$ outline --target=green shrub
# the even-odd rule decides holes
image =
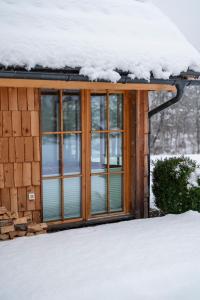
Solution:
[[[152,177],[153,183],[152,189],[155,197],[155,203],[158,208],[164,213],[171,213],[176,214],[185,212],[192,209],[195,210],[200,211],[200,181],[199,179],[196,185],[191,184],[190,181],[191,174],[195,171],[197,167],[196,162],[188,158],[182,157],[174,157],[172,158],[167,158],[163,160],[157,160],[154,164],[154,169],[152,173]]]

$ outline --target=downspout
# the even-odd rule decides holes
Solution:
[[[149,172],[148,183],[148,198],[149,196],[148,203],[148,213],[150,210],[150,170],[150,160],[151,150],[150,152],[151,146],[150,142],[151,134],[151,118],[156,114],[179,102],[181,100],[184,93],[184,90],[187,84],[188,86],[190,82],[186,81],[178,81],[175,85],[177,92],[176,96],[164,103],[149,111],[148,115],[149,121],[149,135],[148,144],[149,148],[148,161],[148,168]]]

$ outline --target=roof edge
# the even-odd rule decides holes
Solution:
[[[54,69],[44,68],[40,66],[36,66],[34,69],[28,70],[26,68],[18,66],[12,67],[5,67],[0,64],[0,78],[9,79],[23,79],[38,80],[36,79],[44,80],[48,80],[71,81],[92,82],[89,77],[79,74],[80,68],[74,68],[66,67],[62,69]],[[186,81],[190,84],[195,85],[200,85],[200,72],[196,72],[192,70],[188,70],[187,72],[183,72],[178,76],[172,76],[168,79],[158,79],[151,76],[150,80],[140,79],[132,79],[128,76],[129,72],[125,72],[118,70],[116,71],[121,75],[121,79],[115,83],[122,83],[126,84],[130,83],[155,84],[163,84],[176,85],[177,81]],[[109,82],[111,81],[100,79],[93,82]]]

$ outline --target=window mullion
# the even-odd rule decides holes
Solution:
[[[63,146],[64,144],[63,133],[61,133],[60,138],[60,172],[62,177],[61,180],[61,215],[63,221],[64,219],[64,184],[63,180],[64,170],[64,151]],[[63,91],[61,89],[59,94],[60,106],[60,131],[63,132],[63,99],[62,95]]]
[[[110,147],[109,134],[110,124],[110,120],[109,103],[109,93],[107,90],[106,97],[106,102],[107,118],[107,131],[108,129],[107,138],[107,173],[108,171],[107,180],[107,211],[109,214],[110,210]]]

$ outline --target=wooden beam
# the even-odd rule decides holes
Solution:
[[[8,79],[0,78],[0,87],[10,87],[27,88],[60,89],[89,89],[94,91],[97,90],[111,90],[115,91],[120,90],[134,90],[157,91],[165,91],[176,92],[176,88],[174,86],[162,84],[143,84],[137,83],[139,84],[130,83],[124,84],[120,83],[88,82],[70,81],[46,80],[42,80],[20,79]]]

